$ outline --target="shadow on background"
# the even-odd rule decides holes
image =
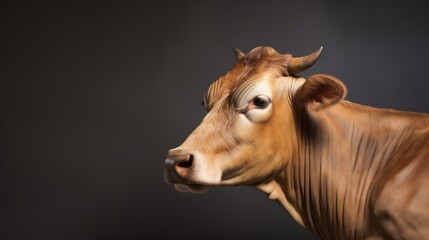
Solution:
[[[429,18],[422,4],[409,2],[405,6],[387,1],[348,3],[337,1],[224,1],[142,1],[138,3],[21,3],[1,3],[2,134],[1,193],[1,239],[145,239],[149,237],[171,237],[197,239],[314,239],[308,232],[296,224],[278,203],[269,201],[263,193],[248,187],[215,188],[203,195],[181,194],[163,181],[163,163],[167,150],[180,144],[198,124],[205,114],[200,102],[209,84],[225,73],[234,63],[233,46],[246,52],[259,45],[271,46],[283,53],[291,53],[296,56],[305,55],[324,45],[324,51],[318,63],[301,75],[308,76],[314,73],[327,73],[340,78],[349,89],[348,100],[379,107],[425,112],[429,112],[428,78],[426,73],[429,50]]]

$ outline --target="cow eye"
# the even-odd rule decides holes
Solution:
[[[270,100],[269,98],[263,95],[260,95],[253,98],[252,103],[255,107],[262,109],[267,107],[271,101]]]

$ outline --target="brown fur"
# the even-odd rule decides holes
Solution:
[[[305,79],[288,75],[288,63],[292,57],[289,53],[283,55],[268,47],[258,47],[246,54],[237,51],[237,63],[228,73],[211,85],[205,97],[208,113],[200,125],[181,146],[169,152],[166,171],[167,182],[176,184],[178,188],[197,192],[210,186],[225,185],[252,185],[267,193],[270,199],[278,200],[301,225],[322,239],[361,239],[370,238],[393,239],[429,239],[429,157],[429,115],[369,107],[345,101],[346,89],[341,81],[330,75],[317,74]],[[261,83],[269,84],[271,90],[264,94],[272,98],[269,108],[252,110],[248,113],[238,112],[235,105],[253,89],[265,91]],[[187,167],[178,163],[192,158]],[[255,114],[266,119],[262,122],[254,119]],[[248,103],[252,104],[251,97]]]

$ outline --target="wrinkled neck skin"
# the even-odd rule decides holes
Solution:
[[[388,116],[396,111],[382,110],[343,101],[326,109],[315,111],[308,108],[295,111],[295,118],[297,141],[292,159],[286,159],[286,167],[280,175],[272,181],[256,186],[267,194],[270,199],[278,200],[298,223],[323,239],[359,239],[371,236],[377,236],[374,230],[375,224],[370,217],[371,203],[381,186],[374,186],[376,182],[386,181],[380,177],[381,170],[386,171],[391,163],[401,157],[395,156],[396,147],[405,141],[414,141],[407,128],[414,123],[406,117],[400,118],[392,118]]]

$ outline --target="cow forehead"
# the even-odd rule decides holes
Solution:
[[[261,62],[263,63],[251,66],[245,66],[239,63],[224,76],[220,78],[211,85],[205,95],[205,99],[208,104],[211,105],[215,102],[221,101],[227,98],[232,101],[228,103],[236,103],[237,100],[246,96],[250,96],[253,92],[261,91],[261,94],[267,94],[271,92],[269,85],[272,84],[272,80],[280,77],[282,72],[280,67],[268,62]]]

